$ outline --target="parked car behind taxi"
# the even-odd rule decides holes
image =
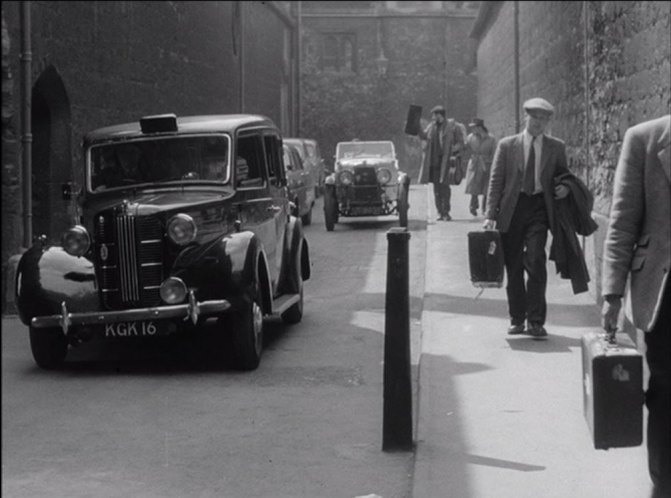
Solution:
[[[325,163],[320,151],[317,141],[313,139],[301,138],[284,138],[283,142],[295,146],[304,164],[304,168],[312,173],[314,178],[317,197],[323,193],[326,174],[325,171]]]
[[[289,198],[293,202],[294,206],[292,214],[301,218],[303,225],[310,225],[312,218],[312,209],[315,203],[315,197],[316,193],[314,176],[310,171],[306,169],[298,151],[295,146],[285,143],[283,145],[283,157],[287,180],[287,186],[289,193]]]

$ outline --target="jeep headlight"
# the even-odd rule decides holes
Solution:
[[[62,241],[62,245],[64,249],[68,254],[79,257],[84,255],[89,250],[91,241],[86,228],[80,225],[75,225],[69,229],[63,234]]]
[[[197,232],[197,227],[192,217],[186,214],[181,213],[174,216],[168,221],[167,230],[167,234],[171,241],[178,245],[185,245],[191,242],[196,238]]]
[[[340,182],[344,185],[351,185],[354,181],[354,177],[352,172],[347,170],[341,172],[339,176]]]
[[[183,302],[187,293],[187,288],[185,283],[180,278],[174,277],[169,277],[160,285],[160,296],[163,301],[168,304],[177,304]]]
[[[390,182],[391,178],[392,178],[391,173],[388,169],[382,168],[377,170],[377,179],[380,184],[384,185]]]

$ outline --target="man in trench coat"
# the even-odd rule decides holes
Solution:
[[[446,119],[445,107],[439,105],[431,109],[432,121],[424,130],[420,129],[418,134],[419,138],[427,141],[422,160],[418,183],[423,184],[431,182],[433,186],[435,203],[438,214],[438,219],[447,221],[451,220],[450,211],[450,203],[451,191],[447,176],[450,156],[459,154],[463,148],[465,138],[459,124],[453,119]]]

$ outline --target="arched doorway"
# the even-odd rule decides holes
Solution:
[[[69,224],[69,220],[67,207],[61,197],[61,184],[71,179],[72,171],[72,163],[70,143],[71,131],[70,105],[68,96],[60,76],[53,66],[49,66],[41,74],[33,87],[31,112],[33,141],[32,146],[32,168],[33,236],[45,234],[53,241],[57,241],[61,233]]]

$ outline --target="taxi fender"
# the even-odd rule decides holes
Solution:
[[[304,235],[304,231],[302,223],[300,219],[292,216],[287,224],[285,242],[283,265],[283,273],[282,284],[280,287],[281,292],[286,293],[292,293],[296,292],[296,283],[294,282],[296,273],[296,266],[300,264],[300,272],[304,281],[310,279],[311,268],[308,245]],[[299,258],[299,248],[300,250],[300,261]]]
[[[227,299],[233,303],[243,298],[248,293],[256,278],[256,266],[261,257],[263,268],[260,278],[266,287],[270,279],[267,272],[268,267],[262,242],[252,231],[244,231],[226,235],[208,244],[186,249],[176,258],[171,275],[181,278],[189,288],[195,288],[197,297],[201,300],[212,299]]]
[[[85,256],[79,257],[70,255],[60,246],[45,247],[40,244],[35,244],[23,254],[17,267],[15,286],[15,298],[17,310],[21,321],[28,326],[33,317],[60,313],[61,303],[65,301],[67,308],[72,312],[96,311],[100,309],[95,271],[93,262]]]

